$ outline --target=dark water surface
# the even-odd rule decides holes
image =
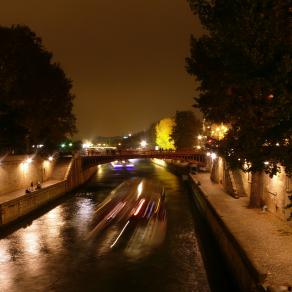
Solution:
[[[29,225],[13,227],[1,237],[0,244],[0,291],[170,291],[210,291],[209,285],[194,225],[194,220],[187,191],[180,179],[163,168],[146,161],[137,161],[135,170],[114,170],[108,165],[99,167],[96,176],[85,186],[77,192],[69,196],[59,204],[36,218],[31,217]],[[164,242],[149,253],[126,253],[123,248],[110,249],[112,238],[118,233],[114,226],[105,230],[102,235],[92,240],[86,239],[94,213],[99,203],[105,199],[112,189],[128,178],[133,176],[146,177],[159,181],[164,185],[166,192],[167,230]],[[215,290],[221,291],[220,282]]]

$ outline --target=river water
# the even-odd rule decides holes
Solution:
[[[196,225],[199,220],[190,207],[191,203],[187,189],[181,179],[160,166],[142,160],[135,162],[135,168],[130,170],[115,170],[109,165],[100,166],[95,177],[87,184],[74,193],[69,195],[41,211],[2,231],[0,243],[0,291],[123,291],[225,291],[231,289],[219,255],[209,256],[217,250],[211,243],[212,239],[203,234],[200,241],[197,233],[205,230],[204,224]],[[162,244],[147,253],[140,253],[130,256],[122,248],[110,249],[110,241],[115,231],[114,227],[106,229],[103,234],[92,240],[88,240],[87,236],[97,207],[115,187],[130,177],[147,177],[159,182],[164,186],[166,193],[165,199],[167,223],[167,229],[165,238]],[[207,249],[205,249],[201,239],[208,240]],[[205,264],[200,249],[200,244],[203,248],[204,258],[208,260]]]

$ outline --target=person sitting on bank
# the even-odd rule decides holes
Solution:
[[[41,189],[41,185],[40,181],[38,181],[36,186],[36,190]]]
[[[31,193],[30,187],[29,189],[28,187],[25,191],[26,194]]]
[[[28,189],[31,193],[34,189],[33,184],[33,182],[31,182],[30,187]]]

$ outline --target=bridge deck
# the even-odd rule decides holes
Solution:
[[[166,151],[142,151],[144,152],[138,151],[125,151],[123,152],[119,152],[108,154],[103,153],[101,154],[91,153],[87,153],[90,155],[83,155],[82,158],[83,167],[86,168],[96,165],[100,164],[109,163],[113,161],[119,160],[138,159],[150,159],[154,158],[161,159],[166,159],[181,160],[196,164],[199,166],[206,166],[206,154],[203,152],[188,152]]]

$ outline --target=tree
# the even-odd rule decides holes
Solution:
[[[156,126],[156,143],[161,149],[172,150],[170,149],[175,149],[174,142],[171,137],[172,132],[175,124],[174,119],[170,118],[166,118],[159,121]]]
[[[292,100],[291,95],[292,57],[291,23],[289,19],[291,15],[290,1],[266,0],[249,0],[245,1],[237,0],[212,1],[208,0],[189,0],[191,8],[199,17],[207,33],[199,38],[191,37],[191,54],[187,61],[187,70],[200,81],[199,95],[196,99],[196,106],[200,108],[207,119],[216,122],[225,122],[231,125],[229,132],[219,144],[219,151],[229,163],[231,167],[240,168],[247,171],[259,172],[264,170],[272,176],[279,171],[279,163],[284,165],[288,174],[292,173],[291,141],[292,133]]]
[[[22,148],[21,141],[25,140],[26,131],[24,127],[19,124],[20,118],[19,113],[14,110],[6,105],[0,100],[0,126],[1,124],[0,131],[0,151],[8,152],[17,151]]]
[[[6,123],[5,132],[11,132],[15,127],[20,131],[14,132],[14,137],[5,136],[6,143],[12,147],[16,138],[25,146],[25,138],[29,145],[34,144],[57,144],[68,135],[72,135],[76,131],[75,122],[75,118],[72,112],[73,102],[73,95],[71,94],[72,82],[65,75],[59,64],[53,62],[51,53],[46,50],[43,46],[40,38],[26,26],[17,25],[10,27],[0,27],[0,91],[1,117],[7,120],[14,120],[15,123]]]
[[[150,126],[146,132],[146,133],[147,139],[146,137],[149,146],[154,149],[156,145],[156,128],[157,122],[153,122]]]
[[[194,146],[195,140],[197,135],[198,135],[201,128],[201,122],[197,119],[192,111],[177,111],[175,117],[175,125],[172,132],[171,137],[173,139],[176,149],[193,148]]]

